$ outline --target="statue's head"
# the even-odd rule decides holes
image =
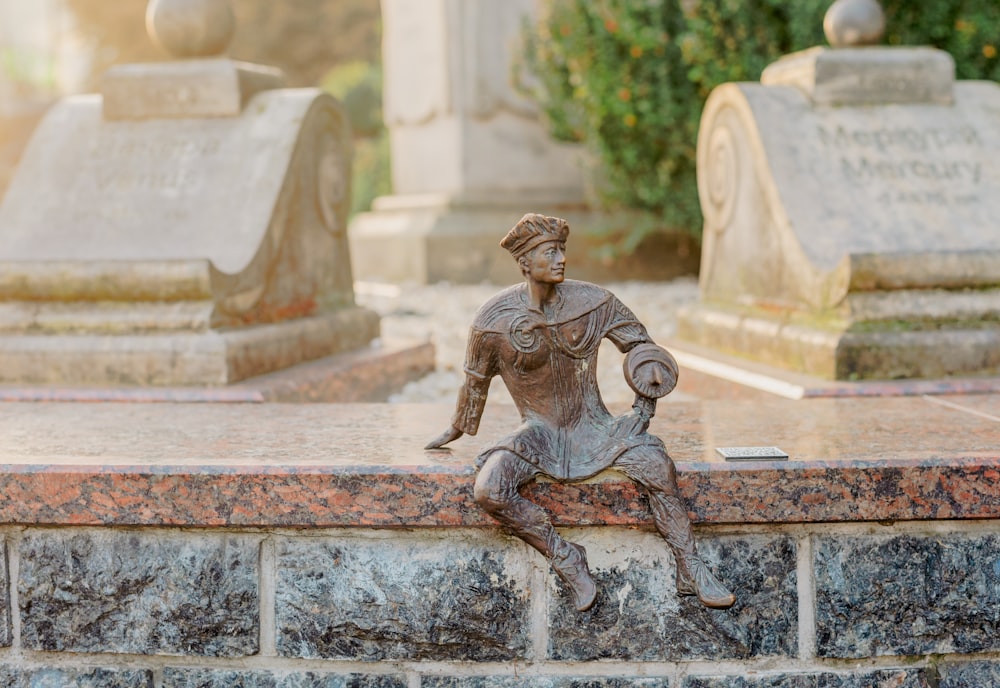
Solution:
[[[560,265],[564,262],[565,243],[569,233],[569,225],[566,220],[534,213],[530,213],[523,216],[519,222],[510,230],[500,243],[501,247],[509,251],[519,265],[523,274],[528,275],[534,260],[535,249],[541,249],[544,244],[554,244],[559,250],[558,261]]]

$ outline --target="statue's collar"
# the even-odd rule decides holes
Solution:
[[[542,317],[548,325],[560,325],[570,322],[595,310],[609,299],[611,295],[607,290],[589,283],[572,280],[567,280],[556,285],[555,295],[552,301],[544,311],[532,305],[527,284],[522,284],[517,293],[517,298],[525,309]]]

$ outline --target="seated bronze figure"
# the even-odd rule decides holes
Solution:
[[[460,391],[451,427],[427,445],[428,449],[440,448],[464,434],[476,434],[492,377],[500,374],[521,414],[522,426],[481,454],[474,498],[485,511],[547,558],[555,572],[571,590],[576,608],[582,611],[593,605],[597,590],[582,546],[565,540],[556,532],[546,511],[520,495],[519,489],[542,474],[560,482],[582,481],[612,466],[640,485],[648,495],[656,527],[671,549],[677,564],[677,594],[694,595],[707,607],[728,608],[736,597],[719,582],[698,555],[686,509],[679,499],[674,465],[660,439],[646,432],[658,399],[674,389],[678,370],[672,355],[654,343],[636,316],[609,291],[591,283],[564,279],[568,222],[559,218],[528,213],[514,226],[501,242],[519,264],[526,281],[500,292],[480,309],[471,328],[465,362],[465,382]],[[597,385],[596,366],[599,345],[606,336],[625,354],[625,377],[636,394],[632,412],[614,418],[604,405]]]

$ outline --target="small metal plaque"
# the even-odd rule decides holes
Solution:
[[[770,446],[756,446],[754,447],[720,447],[716,448],[717,453],[726,461],[780,460],[786,460],[790,457],[778,447]]]

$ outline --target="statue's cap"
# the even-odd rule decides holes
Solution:
[[[553,241],[565,242],[569,232],[569,225],[566,220],[534,213],[530,213],[523,216],[519,222],[510,230],[500,243],[501,247],[507,250],[517,259],[535,247],[542,243]]]

